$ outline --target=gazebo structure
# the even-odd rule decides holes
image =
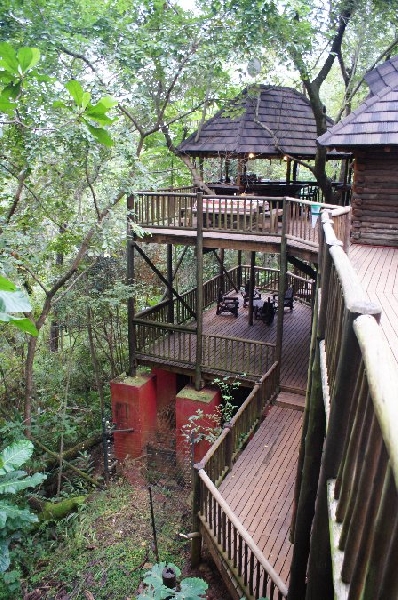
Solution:
[[[351,238],[353,243],[383,246],[398,246],[398,173],[397,168],[398,150],[398,55],[369,72],[365,77],[370,89],[369,97],[353,112],[318,139],[319,143],[331,149],[351,152],[354,157],[354,175],[352,191],[352,215]]]
[[[315,159],[317,147],[317,128],[310,102],[303,94],[292,88],[276,86],[257,85],[245,90],[180,144],[178,149],[196,159],[201,169],[205,158],[217,158],[221,161],[220,180],[207,184],[216,193],[225,194],[243,192],[271,196],[296,196],[307,182],[298,182],[298,160],[307,161]],[[249,172],[250,161],[254,159],[277,159],[286,161],[286,178],[282,181],[274,181],[264,180]],[[231,163],[234,160],[238,162],[235,181],[231,182]],[[327,125],[332,127],[333,121],[325,116]]]

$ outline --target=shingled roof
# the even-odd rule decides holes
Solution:
[[[315,158],[317,133],[315,121],[309,100],[301,93],[291,88],[261,85],[244,91],[227,106],[213,117],[204,123],[199,133],[195,132],[179,145],[178,150],[194,156],[226,156],[233,158],[246,156],[250,153],[254,153],[256,158],[277,157],[287,154],[299,158]],[[328,124],[333,124],[332,120],[328,118]]]
[[[357,109],[317,139],[319,143],[330,148],[343,149],[349,149],[353,147],[381,145],[385,146],[398,145],[398,56],[377,67],[366,75],[366,80],[370,88],[370,95]]]

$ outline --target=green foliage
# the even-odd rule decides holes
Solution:
[[[31,306],[29,301],[25,294],[14,285],[11,281],[0,275],[0,321],[7,322],[15,326],[22,331],[36,337],[38,332],[35,326],[29,318],[23,317],[17,317],[9,313],[27,312],[31,312]]]
[[[28,440],[21,440],[5,448],[0,455],[0,496],[6,496],[15,495],[20,491],[35,487],[41,484],[47,475],[37,473],[29,477],[25,471],[18,469],[31,457],[33,450],[33,444]],[[9,546],[12,540],[17,538],[30,528],[32,524],[38,521],[38,517],[28,509],[22,507],[6,498],[0,500],[0,573],[4,573],[8,569],[10,562]]]
[[[167,587],[163,584],[162,573],[164,569],[173,569],[177,578],[181,575],[180,569],[171,563],[161,562],[154,565],[144,576],[143,582],[148,588],[138,596],[137,600],[147,600],[145,599],[162,600],[168,598],[175,598],[181,600],[199,600],[203,598],[208,586],[205,581],[199,578],[184,578],[175,590]]]

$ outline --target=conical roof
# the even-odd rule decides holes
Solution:
[[[315,157],[317,132],[315,120],[309,100],[302,94],[293,88],[274,86],[258,85],[245,90],[212,118],[205,122],[199,131],[193,132],[177,149],[190,155],[207,157],[222,156],[230,158],[246,157],[251,152],[257,158],[278,157],[288,154],[294,157],[310,159]],[[327,123],[330,127],[334,122],[327,117]]]

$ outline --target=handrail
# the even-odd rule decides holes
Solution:
[[[293,600],[302,596],[294,591],[305,586],[310,597],[324,597],[327,570],[318,568],[319,553],[331,552],[335,598],[357,600],[397,597],[398,589],[394,549],[398,548],[398,440],[396,430],[398,411],[396,392],[398,385],[397,365],[379,323],[381,307],[370,301],[337,235],[333,219],[350,214],[346,208],[322,212],[320,259],[321,288],[317,336],[319,343],[312,362],[309,389],[319,389],[308,398],[308,413],[320,416],[315,407],[321,389],[327,415],[325,438],[312,432],[310,424],[303,433],[301,465],[306,464],[306,451],[319,456],[320,473],[316,472],[317,495],[311,494],[313,505],[309,506],[308,482],[311,478],[310,468],[301,474],[298,469],[295,499],[297,509],[294,532],[295,540],[309,538],[312,547],[308,561],[303,559],[301,548],[294,546],[291,572],[289,598]],[[327,517],[320,507],[328,508],[328,527],[323,530],[319,526]],[[315,507],[314,523],[307,520],[306,514]],[[330,541],[320,531],[330,530]]]
[[[198,473],[201,480],[206,489],[207,489],[237,533],[242,539],[259,566],[265,571],[282,596],[286,598],[288,591],[286,585],[278,575],[271,565],[265,558],[255,543],[253,539],[248,533],[237,518],[207,475],[203,469],[199,468]],[[239,574],[242,577],[247,569],[247,565],[243,565]],[[259,580],[259,569],[252,569]],[[229,547],[228,559],[231,560],[233,556]],[[252,588],[256,587],[252,581],[251,586]],[[226,523],[224,528],[228,529]]]
[[[200,211],[198,214],[197,194],[177,192],[139,192],[135,195],[134,210],[136,222],[145,228],[166,228],[196,230],[198,219],[203,219],[203,232],[214,231],[229,233],[250,234],[273,237],[281,235],[281,219],[287,219],[286,235],[289,239],[302,242],[311,248],[317,248],[318,228],[312,225],[311,208],[333,210],[341,208],[337,205],[307,200],[301,198],[245,195],[236,196],[211,194],[203,196]],[[347,213],[336,213],[336,218],[343,218]]]
[[[381,334],[381,330],[375,319],[368,315],[362,315],[355,320],[353,325],[358,341],[365,367],[370,394],[374,405],[375,411],[381,430],[384,442],[386,446],[397,489],[398,489],[398,437],[397,433],[398,413],[397,391],[398,387],[398,373],[392,356],[391,349]]]

